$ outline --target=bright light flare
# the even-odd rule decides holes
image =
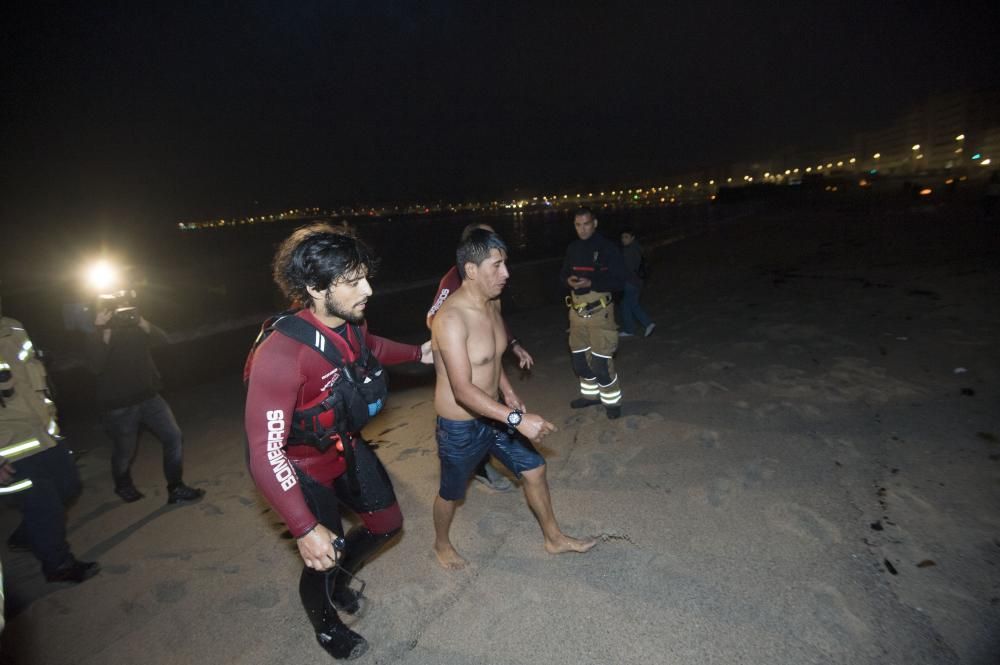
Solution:
[[[927,196],[932,194],[933,190],[930,188],[924,188],[920,190],[919,194],[922,196]]]
[[[118,269],[108,261],[104,260],[99,260],[90,265],[86,270],[85,277],[87,286],[96,291],[103,292],[110,290],[117,284],[119,276]]]

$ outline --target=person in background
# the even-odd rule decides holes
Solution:
[[[569,245],[560,275],[560,280],[572,290],[566,301],[569,311],[569,340],[572,368],[579,381],[580,396],[569,403],[575,409],[604,404],[609,420],[621,417],[622,392],[613,360],[618,341],[612,292],[623,290],[625,270],[621,253],[616,244],[597,233],[598,220],[590,209],[582,208],[574,214],[574,224],[578,239]]]
[[[8,539],[8,547],[14,551],[29,551],[40,561],[46,581],[80,583],[96,575],[101,569],[97,562],[80,561],[75,558],[66,539],[65,508],[81,491],[79,475],[68,448],[60,437],[55,405],[49,397],[46,371],[28,334],[21,323],[14,319],[0,316],[0,495],[14,498],[22,514],[22,521]]]
[[[141,316],[135,308],[117,308],[111,303],[99,304],[95,316],[95,330],[88,334],[87,346],[90,365],[96,376],[96,394],[104,429],[113,443],[111,467],[115,493],[126,503],[138,501],[145,496],[134,485],[130,469],[137,450],[140,427],[145,426],[159,439],[163,447],[163,470],[167,485],[167,504],[193,503],[201,500],[206,492],[183,483],[182,434],[170,406],[159,393],[161,381],[150,351],[153,344],[166,344],[166,333]]]
[[[623,330],[619,333],[619,337],[631,337],[635,335],[634,321],[638,323],[644,337],[649,337],[655,329],[656,325],[640,305],[640,296],[646,274],[644,257],[635,233],[630,229],[626,229],[621,233],[622,251],[625,268],[625,279],[623,299],[621,313]]]

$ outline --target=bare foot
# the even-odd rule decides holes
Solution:
[[[441,547],[435,544],[434,549],[437,558],[441,566],[447,570],[461,570],[469,563],[462,557],[458,553],[450,543],[445,546]]]
[[[583,540],[570,537],[562,534],[559,538],[553,541],[546,540],[545,545],[546,551],[551,554],[558,554],[570,552],[585,553],[594,547],[597,543],[597,539],[589,539]]]

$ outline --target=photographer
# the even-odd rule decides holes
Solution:
[[[168,404],[160,395],[160,376],[150,353],[151,346],[168,342],[165,333],[142,317],[126,296],[126,291],[111,297],[102,297],[98,304],[94,321],[96,329],[88,338],[88,350],[91,366],[96,375],[96,388],[102,423],[113,444],[111,463],[116,494],[126,502],[135,502],[144,496],[135,486],[130,473],[130,467],[136,451],[140,426],[145,426],[160,440],[163,447],[163,469],[167,484],[169,504],[196,502],[203,497],[205,491],[184,485],[182,478],[182,433]]]

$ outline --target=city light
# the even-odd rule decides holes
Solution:
[[[954,138],[957,141],[962,141],[965,139],[965,135],[964,134],[960,134]]]
[[[873,154],[873,158],[875,159],[879,159],[881,157],[881,153],[879,152],[877,152]]]
[[[987,159],[983,159],[980,163],[981,166],[987,166],[991,164],[991,159],[989,158],[985,158]]]
[[[920,150],[920,144],[914,144],[911,149],[914,151],[916,151]]]

